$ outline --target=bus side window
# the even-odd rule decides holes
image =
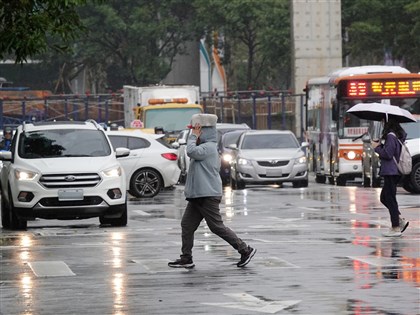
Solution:
[[[337,102],[334,98],[334,100],[332,100],[332,120],[334,121],[338,121],[339,117],[339,107],[337,106]]]

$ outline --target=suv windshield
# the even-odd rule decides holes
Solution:
[[[53,130],[47,130],[28,132],[23,132],[19,140],[18,153],[20,157],[28,159],[66,157],[90,157],[107,156],[111,154],[111,149],[104,133],[98,130],[87,130],[65,129],[55,129]]]

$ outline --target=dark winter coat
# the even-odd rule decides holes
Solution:
[[[401,151],[401,145],[399,142],[395,133],[388,133],[384,143],[379,145],[375,148],[375,152],[378,154],[381,162],[380,171],[380,176],[389,175],[399,175],[398,169],[393,157],[399,162],[399,158]],[[406,138],[406,133],[399,141],[404,142]]]

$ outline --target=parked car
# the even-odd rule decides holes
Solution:
[[[238,130],[230,131],[223,134],[220,139],[218,143],[218,149],[220,160],[221,165],[220,170],[220,174],[222,181],[223,185],[228,185],[230,182],[230,167],[231,169],[230,163],[232,159],[232,150],[229,146],[232,144],[236,144],[241,134],[247,130],[245,129],[240,129]]]
[[[102,127],[92,120],[84,122],[69,122],[65,121],[32,123],[19,126],[16,131],[12,141],[11,152],[0,152],[0,160],[4,161],[1,173],[1,220],[4,228],[17,229],[27,229],[27,221],[35,218],[52,219],[82,219],[94,217],[99,217],[100,224],[110,224],[114,226],[125,226],[127,222],[127,213],[126,184],[125,173],[117,159],[129,155],[129,148],[119,148],[113,152],[111,144]]]
[[[232,189],[244,189],[247,184],[278,184],[286,182],[292,182],[294,187],[308,187],[308,168],[306,154],[304,150],[309,144],[305,141],[300,145],[295,135],[290,131],[268,130],[250,130],[243,132],[237,143],[229,146],[232,150],[231,173],[231,185]]]
[[[179,181],[180,183],[184,183],[188,172],[189,162],[189,158],[186,153],[186,144],[191,131],[190,129],[186,129],[181,131],[176,141],[172,143],[172,146],[178,150],[178,157],[179,155],[178,163],[181,170],[181,173]],[[246,124],[217,123],[216,125],[217,133],[217,137],[218,147],[220,147],[219,145],[222,135],[228,132],[236,130],[248,130],[251,128]]]
[[[119,131],[107,131],[107,134],[114,148],[122,147],[126,147],[130,149],[130,155],[119,160],[126,173],[127,183],[127,187],[130,194],[136,197],[154,197],[164,188],[171,187],[177,183],[180,175],[180,169],[177,161],[178,159],[177,150],[171,147],[164,139],[164,134],[150,134],[135,130],[131,131],[127,130]]]

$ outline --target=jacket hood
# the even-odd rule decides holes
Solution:
[[[203,127],[201,128],[201,132],[200,139],[201,143],[210,142],[217,142],[217,132],[216,127]]]

